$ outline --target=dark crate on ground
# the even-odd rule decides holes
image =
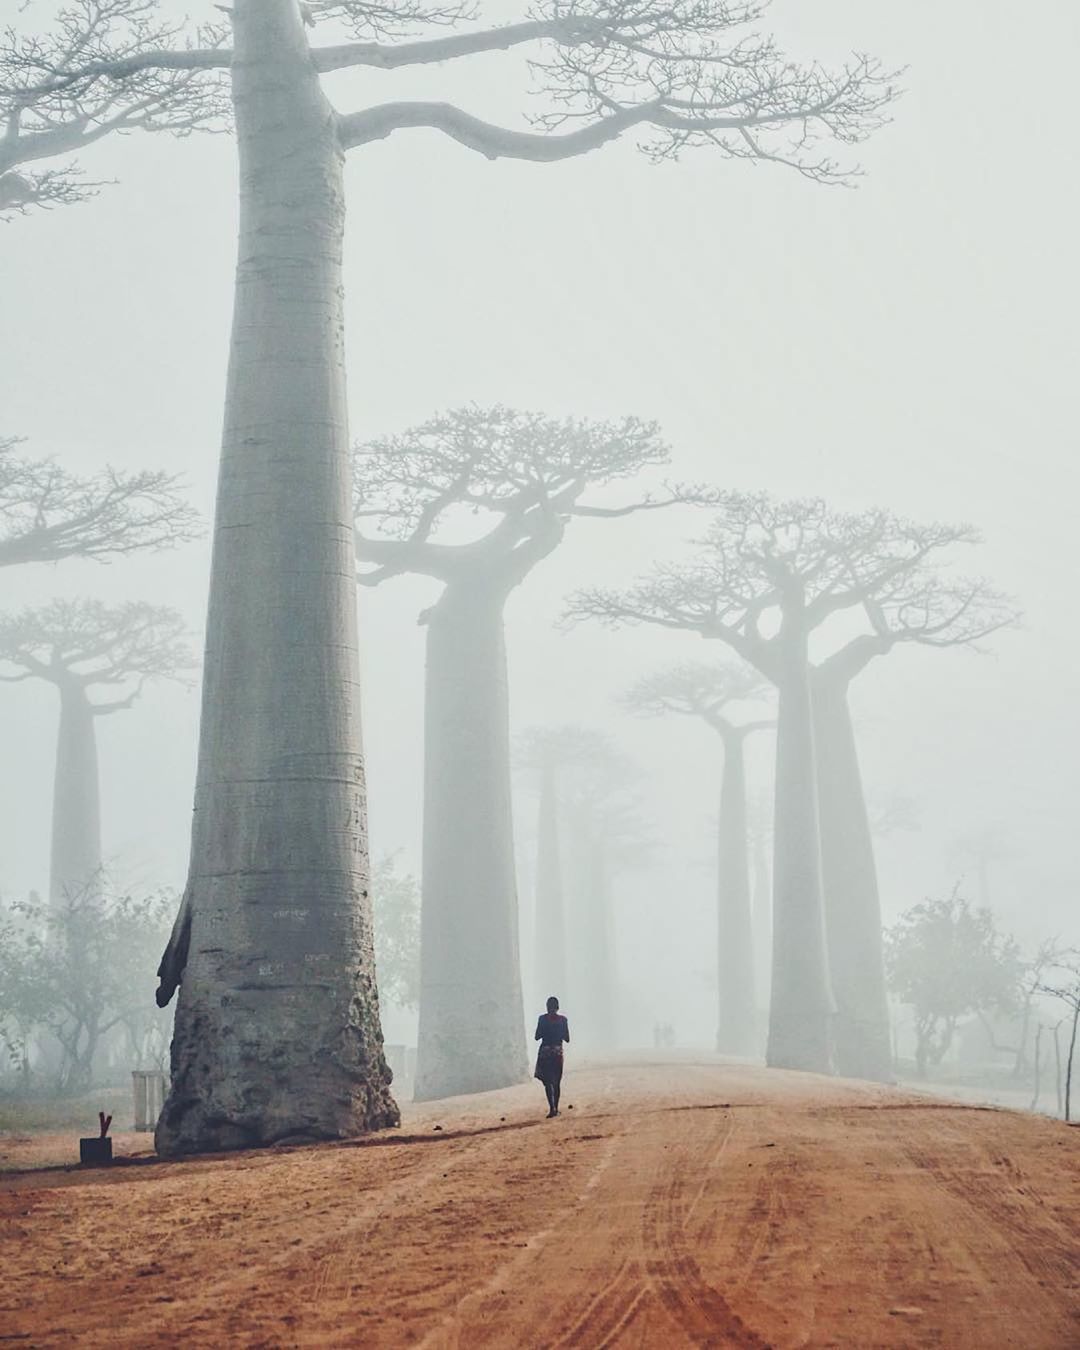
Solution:
[[[96,1136],[80,1138],[80,1164],[85,1165],[98,1165],[111,1163],[113,1158],[112,1147],[112,1141],[109,1137]]]

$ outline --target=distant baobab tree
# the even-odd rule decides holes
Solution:
[[[752,733],[776,726],[771,719],[746,720],[736,707],[762,699],[769,691],[769,682],[754,668],[734,660],[723,664],[691,663],[660,671],[638,682],[622,700],[637,715],[656,716],[673,713],[702,720],[720,736],[723,747],[723,770],[718,825],[718,1013],[716,1048],[722,1053],[749,1057],[758,1053],[753,931],[748,843],[745,741]]]
[[[951,840],[945,853],[950,867],[973,871],[980,906],[990,908],[992,899],[991,876],[1000,865],[1016,858],[1017,850],[1007,826],[998,821],[969,830]]]
[[[878,509],[852,515],[833,511],[820,499],[777,502],[764,494],[727,493],[694,558],[683,565],[664,565],[625,592],[582,591],[571,601],[571,614],[612,623],[645,622],[721,640],[773,682],[779,692],[774,847],[774,951],[768,1057],[771,1065],[825,1072],[835,1066],[851,1076],[888,1079],[891,1067],[876,870],[848,704],[849,682],[873,660],[907,642],[939,647],[975,643],[1016,618],[1009,604],[984,581],[960,579],[933,570],[930,561],[952,546],[973,544],[979,536],[968,526],[917,525]],[[810,637],[830,619],[844,613],[861,620],[862,629],[827,657],[811,662]]]
[[[568,760],[572,763],[580,746],[576,728],[571,729],[569,744],[565,728],[534,727],[529,729],[518,739],[514,755],[515,767],[536,792],[537,801],[532,994],[537,1001],[556,991],[565,1004],[568,998],[564,844],[560,809],[559,780]]]
[[[342,1137],[397,1121],[382,1049],[373,961],[359,705],[341,258],[345,223],[344,162],[347,152],[424,128],[488,159],[562,160],[636,132],[652,158],[671,158],[698,144],[731,159],[777,161],[820,183],[847,176],[822,145],[856,143],[882,123],[894,94],[891,75],[862,56],[834,72],[791,61],[752,29],[758,5],[705,0],[627,8],[597,0],[572,13],[550,1],[518,24],[433,35],[472,16],[464,3],[371,5],[352,0],[232,0],[224,26],[199,30],[171,22],[153,0],[81,0],[63,5],[50,29],[24,36],[25,19],[0,36],[0,190],[10,208],[80,196],[81,181],[54,164],[113,132],[233,127],[238,146],[240,239],[211,576],[191,867],[184,900],[161,969],[161,1002],[183,982],[176,1016],[171,1089],[155,1139],[164,1155],[264,1144],[286,1137]],[[545,101],[538,130],[496,126],[444,101],[399,100],[339,113],[323,83],[331,72],[390,72],[528,46]],[[519,1032],[509,1050],[512,991],[501,988],[490,1062],[474,1081],[517,1079],[525,1064]],[[504,931],[491,937],[500,963],[512,954]]]
[[[565,839],[564,876],[566,903],[568,996],[577,1019],[576,1044],[589,1051],[607,1053],[619,1044],[618,925],[616,880],[621,874],[650,865],[657,846],[637,793],[643,773],[636,763],[622,752],[611,735],[593,728],[570,724],[546,729],[550,748],[559,755],[556,810],[563,822]]]
[[[666,462],[668,454],[654,425],[629,418],[613,423],[578,422],[497,407],[454,410],[404,433],[359,447],[356,457],[356,546],[362,584],[371,586],[405,573],[419,573],[442,583],[441,597],[419,617],[427,632],[421,992],[416,1091],[418,1100],[509,1085],[522,1079],[525,1069],[512,821],[508,691],[502,614],[510,594],[559,543],[574,518],[614,518],[684,500],[681,488],[616,506],[602,504],[596,490]],[[483,531],[466,542],[445,543],[446,527],[468,511],[483,517]],[[363,531],[368,520],[378,524],[379,538]]]
[[[185,622],[175,610],[134,602],[112,607],[92,600],[62,601],[0,618],[0,681],[11,682],[39,679],[55,687],[60,705],[54,788],[49,899],[54,906],[96,884],[102,869],[100,790],[96,730],[97,719],[131,708],[148,680],[178,677],[193,665],[185,639]],[[16,673],[3,673],[12,666]]]
[[[748,833],[752,880],[752,917],[755,961],[755,992],[759,1016],[758,1027],[764,1025],[760,1015],[768,1011],[771,995],[772,935],[772,880],[770,862],[770,847],[772,835],[772,798],[770,794],[758,793],[750,800],[748,810]]]
[[[89,476],[80,476],[49,459],[35,459],[18,454],[16,439],[0,439],[0,567],[31,563],[49,563],[71,558],[84,558],[102,562],[136,552],[167,548],[192,540],[197,531],[198,513],[181,497],[179,477],[156,471],[126,472],[107,468]]]

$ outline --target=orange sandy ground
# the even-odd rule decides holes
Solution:
[[[547,1122],[538,1084],[407,1109],[404,1129],[354,1143],[216,1156],[176,1164],[152,1161],[146,1135],[121,1137],[132,1162],[109,1170],[8,1170],[0,1179],[0,1338],[36,1346],[177,1346],[674,1347],[966,1347],[1076,1350],[1080,1335],[1080,1132],[1042,1117],[950,1104],[885,1088],[704,1061],[622,1064],[568,1072],[562,1118]],[[3,1167],[34,1165],[28,1148],[0,1139]],[[73,1137],[35,1141],[37,1158],[76,1150]]]

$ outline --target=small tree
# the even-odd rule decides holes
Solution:
[[[916,1067],[919,1078],[926,1078],[928,1064],[939,1064],[951,1045],[960,1019],[975,1014],[1014,1012],[1024,968],[1016,941],[998,932],[991,910],[973,907],[955,891],[947,900],[927,900],[909,909],[886,934],[885,949],[889,986],[902,1002],[912,1007],[916,1036]]]
[[[1071,1092],[1075,1054],[1080,1023],[1080,953],[1071,951],[1061,955],[1051,972],[1039,987],[1040,992],[1064,1004],[1068,1011],[1068,1043],[1065,1068],[1064,1118],[1067,1123],[1071,1120]]]
[[[745,741],[752,733],[776,726],[772,719],[742,720],[731,709],[766,696],[769,681],[751,667],[731,660],[724,665],[690,664],[662,671],[637,683],[622,702],[637,715],[654,716],[672,713],[701,719],[720,736],[723,748],[723,769],[718,828],[718,938],[717,961],[719,999],[716,1050],[741,1057],[758,1054],[754,948],[748,844]]]
[[[523,1027],[511,804],[508,685],[503,615],[510,594],[562,540],[567,524],[577,518],[612,518],[672,504],[689,496],[678,488],[615,507],[596,499],[596,491],[668,460],[655,425],[630,418],[614,423],[559,421],[535,413],[470,407],[445,414],[402,434],[363,445],[356,453],[356,520],[377,522],[380,537],[357,531],[361,583],[371,586],[410,571],[442,583],[440,599],[419,617],[427,632],[421,991],[416,1090],[418,1100],[509,1085],[524,1077]],[[484,522],[481,532],[456,543],[476,518]]]
[[[16,1072],[20,1088],[24,1093],[29,1090],[31,1074],[31,1043],[36,1030],[44,1026],[49,1006],[48,989],[44,970],[36,958],[33,930],[26,920],[25,913],[37,913],[41,899],[32,891],[27,905],[0,906],[0,1045],[9,1065]]]
[[[133,897],[113,894],[106,878],[97,876],[90,885],[66,891],[56,904],[33,899],[12,906],[22,921],[21,940],[15,951],[24,999],[23,1014],[29,1024],[46,1028],[62,1048],[54,1087],[64,1094],[84,1091],[91,1085],[96,1055],[105,1037],[116,1027],[124,1026],[133,1063],[155,1061],[163,1049],[168,1019],[149,1011],[146,992],[152,981],[155,947],[167,930],[167,914],[175,903],[174,896]]]
[[[55,601],[44,608],[0,618],[0,669],[14,666],[16,673],[0,675],[0,681],[44,680],[54,686],[61,702],[54,785],[49,901],[58,904],[66,891],[78,893],[92,885],[102,866],[100,798],[96,728],[96,719],[131,708],[148,680],[175,678],[193,665],[185,639],[185,622],[175,610],[136,602],[110,607],[94,600]],[[96,701],[91,694],[98,689],[108,689],[118,696]]]
[[[198,515],[180,494],[178,477],[155,471],[123,472],[108,468],[88,477],[77,475],[50,460],[35,460],[17,454],[15,439],[0,439],[0,567],[20,564],[54,562],[75,557],[104,561],[136,552],[168,548],[196,537]]]
[[[397,873],[393,855],[386,855],[374,865],[372,882],[375,935],[375,959],[381,996],[403,1009],[415,1009],[419,1006],[420,984],[420,888],[414,875]]]

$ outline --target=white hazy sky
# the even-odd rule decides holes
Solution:
[[[655,168],[626,144],[557,166],[488,162],[429,132],[407,133],[350,157],[347,268],[351,418],[357,437],[395,430],[453,403],[500,401],[561,414],[656,417],[673,447],[675,476],[977,524],[987,543],[961,562],[1018,596],[1026,625],[993,641],[993,654],[903,651],[862,676],[856,696],[865,774],[872,791],[916,798],[922,828],[883,842],[880,857],[887,913],[950,887],[960,866],[947,857],[955,836],[992,828],[1005,846],[991,874],[992,902],[1025,941],[1056,931],[1077,939],[1078,665],[1075,544],[1080,195],[1075,167],[1075,70],[1080,51],[1080,11],[1073,2],[777,0],[770,24],[795,55],[837,60],[855,48],[908,68],[892,124],[856,153],[868,172],[857,191],[819,188],[778,167],[727,163],[704,150]],[[184,472],[195,502],[211,512],[235,249],[234,159],[228,138],[130,138],[100,145],[84,162],[90,177],[119,180],[92,203],[9,224],[0,235],[0,428],[74,467],[161,465]],[[632,522],[584,521],[513,599],[509,620],[514,725],[574,720],[609,728],[640,761],[663,850],[653,869],[622,882],[620,942],[624,978],[638,989],[643,1027],[661,1014],[705,1038],[712,1019],[704,956],[713,943],[710,822],[719,778],[715,745],[689,725],[627,720],[611,700],[646,669],[711,650],[688,636],[551,629],[566,593],[581,583],[626,581],[701,523],[673,513]],[[198,694],[163,685],[100,728],[106,851],[132,881],[181,885],[186,865]],[[372,831],[375,847],[418,859],[423,635],[414,618],[431,592],[408,579],[362,597]],[[0,701],[0,888],[9,895],[45,885],[56,710],[48,688],[5,686]],[[202,629],[207,548],[113,564],[11,569],[2,575],[5,608],[77,593],[175,603]],[[464,67],[336,76],[331,90],[341,110],[396,96],[452,97],[474,112],[517,120],[526,79],[515,55],[476,57]],[[764,742],[754,758],[759,783],[769,772]]]

